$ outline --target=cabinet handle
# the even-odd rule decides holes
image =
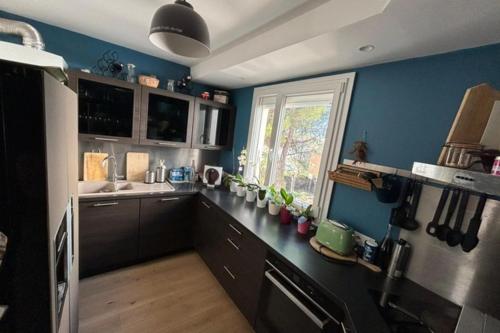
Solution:
[[[230,238],[227,238],[226,241],[232,245],[235,249],[239,251],[240,249],[240,247],[235,244]]]
[[[236,276],[224,265],[223,267],[227,274],[234,280],[236,279]]]
[[[93,207],[97,207],[112,206],[120,204],[117,202],[104,202],[102,203],[97,203],[93,204]]]
[[[179,197],[173,197],[171,198],[163,198],[158,201],[162,202],[165,202],[179,200]]]
[[[229,224],[229,227],[234,230],[237,234],[241,236],[242,234],[238,229],[231,224]]]
[[[102,141],[117,142],[120,140],[116,139],[108,138],[98,137],[93,138],[98,141]]]
[[[156,144],[160,145],[169,146],[173,146],[173,147],[177,145],[175,143],[161,142],[156,142]]]
[[[212,207],[203,201],[201,201],[202,205],[209,209]]]

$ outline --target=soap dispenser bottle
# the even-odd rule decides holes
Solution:
[[[165,161],[164,160],[160,160],[159,163],[160,164],[156,169],[156,182],[159,183],[163,183],[166,181],[167,169],[165,165]]]

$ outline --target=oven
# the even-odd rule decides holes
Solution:
[[[64,304],[68,289],[70,267],[72,262],[72,248],[72,221],[71,202],[70,202],[62,220],[60,224],[54,240],[54,244],[55,252],[54,251],[55,286],[54,290],[55,294],[57,326],[58,328],[61,318]]]
[[[338,305],[325,297],[321,292],[306,279],[275,257],[269,257],[266,261],[266,268],[256,323],[256,333],[326,333],[349,332],[342,321],[344,317],[344,313]]]

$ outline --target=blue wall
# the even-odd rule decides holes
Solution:
[[[466,89],[471,86],[486,82],[500,89],[500,44],[499,44],[433,56],[413,59],[350,70],[356,72],[356,79],[342,151],[341,159],[352,158],[348,153],[354,141],[362,139],[363,131],[367,130],[367,139],[369,146],[368,160],[373,163],[411,170],[413,161],[435,163],[437,159]],[[378,239],[382,238],[389,219],[391,206],[377,202],[374,194],[339,184],[335,188],[331,201],[329,217],[338,219],[351,225],[360,231]],[[237,106],[236,135],[234,147],[236,154],[246,144],[253,92],[253,87],[232,90],[233,103]],[[232,154],[227,153],[222,156],[222,162],[227,171],[232,168]],[[326,73],[322,75],[330,75],[336,73]]]
[[[0,17],[16,20],[20,20],[32,24],[41,33],[45,43],[46,51],[54,53],[63,56],[70,68],[74,68],[79,69],[84,68],[91,69],[104,52],[111,50],[117,51],[119,55],[119,61],[125,64],[132,63],[136,65],[136,74],[155,74],[160,80],[160,87],[164,87],[166,80],[171,79],[178,80],[190,73],[189,67],[142,53],[120,46],[61,28],[23,17],[17,16],[0,10]],[[199,84],[193,84],[192,95],[199,95],[202,91],[207,90],[211,91],[214,88]],[[4,40],[13,41],[14,38],[8,38],[4,36],[0,36],[0,40]]]

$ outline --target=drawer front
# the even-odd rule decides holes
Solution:
[[[81,276],[86,276],[97,273],[128,264],[137,259],[138,243],[139,211],[139,199],[130,199],[128,200],[80,202],[80,221],[79,225],[80,239],[79,243],[80,249],[80,272]]]

